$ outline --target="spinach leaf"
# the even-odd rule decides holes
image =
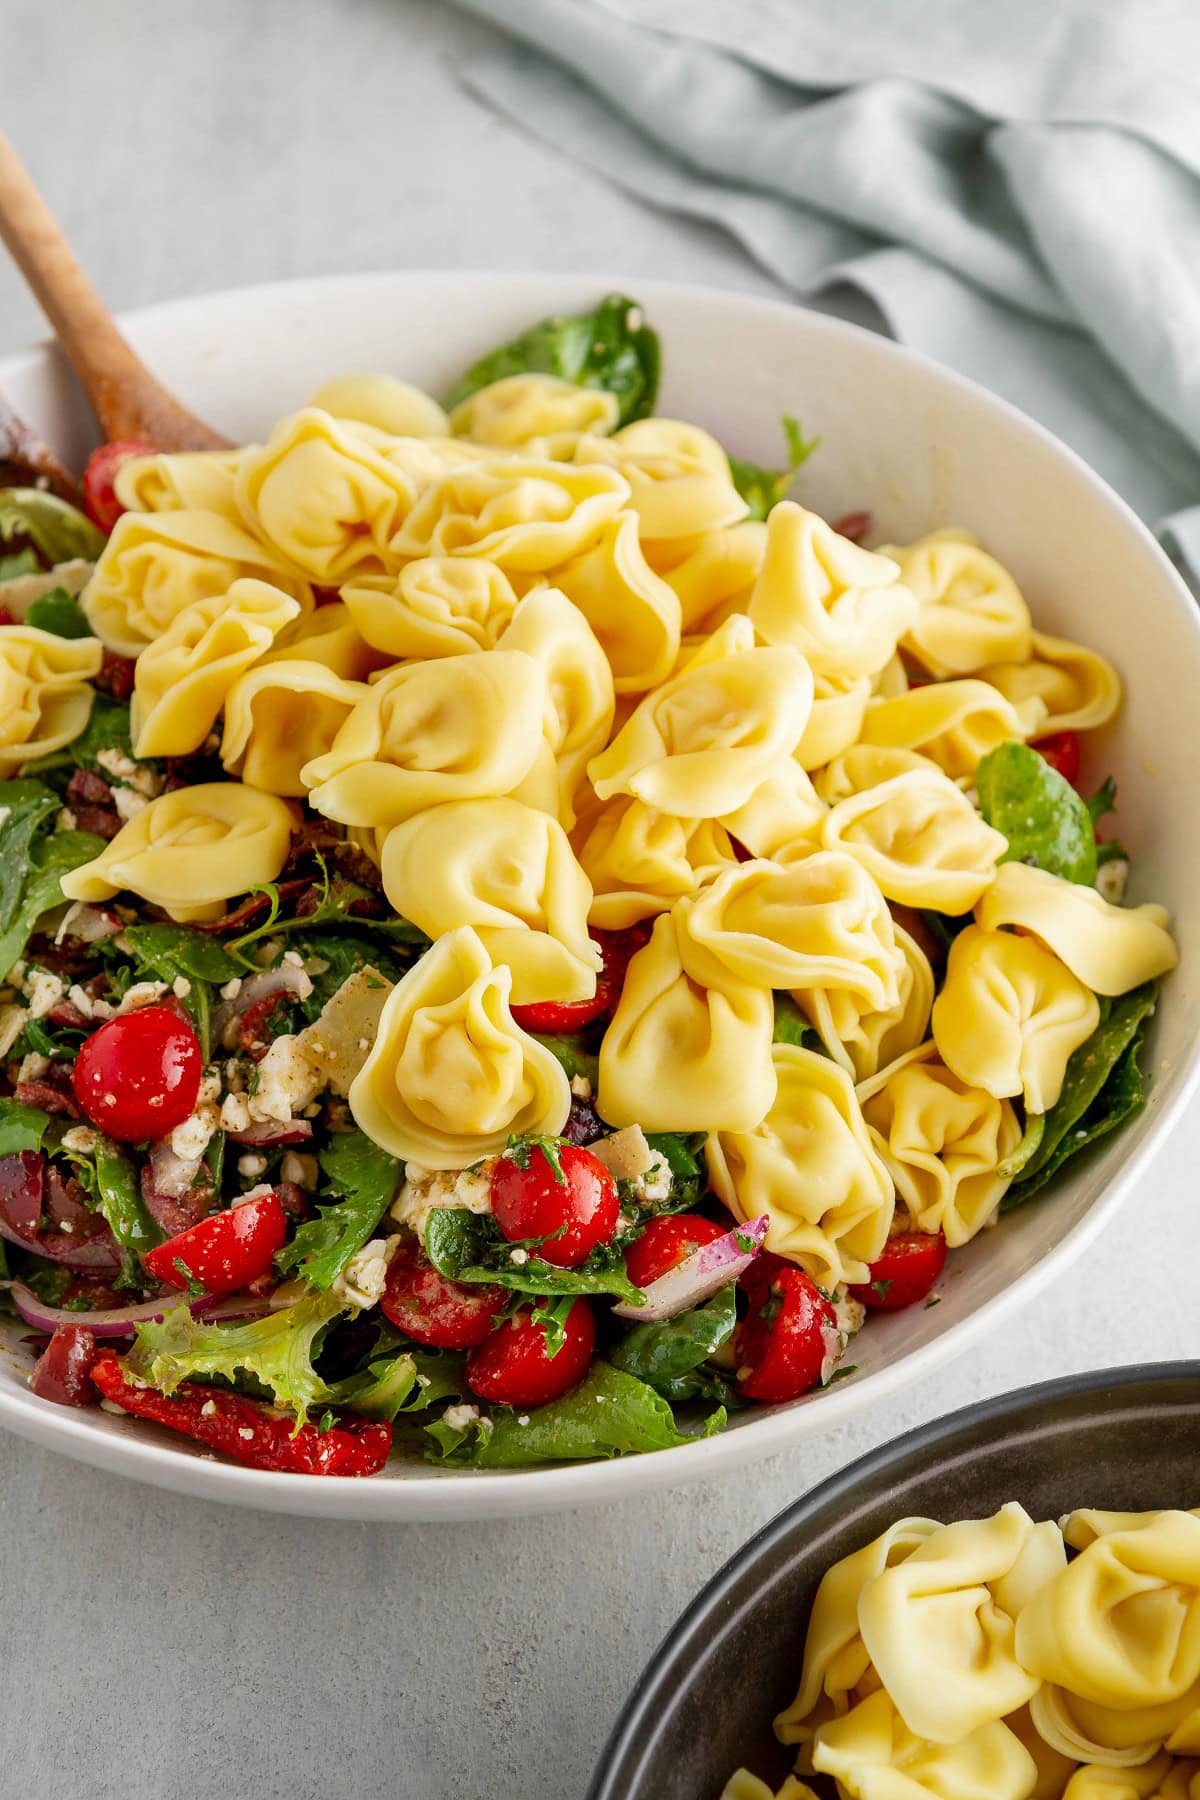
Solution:
[[[1046,1114],[1040,1145],[1002,1201],[1002,1211],[1010,1211],[1032,1197],[1072,1156],[1136,1111],[1144,1099],[1144,1081],[1136,1057],[1157,1001],[1157,984],[1150,982],[1115,1000],[1101,1000],[1104,1011],[1095,1032],[1069,1058],[1059,1099]]]
[[[774,1015],[773,1042],[813,1049],[823,1049],[819,1035],[791,996],[784,992],[776,992],[774,999]]]
[[[1115,782],[1110,774],[1105,780],[1099,789],[1087,800],[1086,805],[1094,827],[1099,823],[1102,818],[1115,809],[1117,792]]]
[[[672,1189],[668,1200],[650,1205],[641,1202],[642,1211],[667,1212],[680,1210],[694,1203],[707,1182],[707,1171],[703,1156],[705,1133],[647,1133],[647,1141],[651,1149],[663,1156],[672,1174]]]
[[[590,1082],[594,1090],[598,1084],[598,1053],[587,1048],[588,1039],[581,1033],[566,1035],[535,1033],[530,1034],[556,1057],[570,1080],[581,1075]]]
[[[310,937],[297,936],[293,941],[294,947],[302,957],[313,982],[312,994],[300,1004],[300,1010],[307,1023],[314,1021],[325,1005],[349,978],[369,965],[389,982],[394,983],[399,980],[408,964],[377,941],[331,933],[323,933]]]
[[[0,1098],[0,1156],[7,1156],[26,1151],[40,1151],[51,1116],[40,1109],[26,1106],[13,1098]]]
[[[301,1224],[291,1243],[280,1252],[276,1260],[282,1271],[294,1271],[312,1287],[327,1290],[355,1253],[367,1242],[387,1211],[402,1181],[402,1164],[374,1143],[360,1130],[335,1134],[318,1158],[330,1190],[338,1198],[336,1204],[321,1206],[316,1217]]]
[[[1097,865],[1094,826],[1087,806],[1067,780],[1035,751],[1020,743],[1006,742],[987,754],[979,763],[975,783],[984,820],[1008,839],[1008,848],[1001,861],[1022,861],[1081,885],[1094,885]]]
[[[103,840],[92,833],[76,831],[57,832],[32,847],[29,866],[12,920],[0,933],[0,977],[7,975],[21,956],[41,916],[63,902],[61,879],[64,874],[97,856],[104,847]],[[5,857],[6,846],[0,833],[0,861]]]
[[[691,1375],[732,1335],[736,1322],[735,1287],[732,1283],[707,1302],[666,1321],[636,1325],[607,1352],[612,1365],[647,1382],[661,1393],[666,1387],[674,1399],[682,1398],[683,1378]]]
[[[214,937],[183,926],[164,923],[129,926],[124,935],[138,969],[169,983],[179,975],[218,986],[245,973],[242,964],[231,957]]]
[[[60,637],[74,639],[92,636],[92,629],[77,600],[62,588],[56,588],[35,600],[25,615],[25,623]]]
[[[426,1224],[425,1251],[436,1270],[450,1278],[468,1283],[491,1283],[534,1296],[606,1294],[637,1303],[642,1294],[627,1277],[621,1252],[612,1245],[598,1246],[578,1267],[567,1269],[546,1262],[526,1245],[515,1245],[504,1239],[491,1216],[473,1213],[462,1208],[433,1208]],[[514,1251],[525,1260],[513,1262]]]
[[[60,809],[59,797],[49,788],[36,780],[19,779],[0,783],[0,930],[5,930],[12,924],[32,868],[32,846],[48,819]]]
[[[102,750],[116,750],[126,756],[132,756],[129,705],[100,692],[95,692],[88,722],[83,731],[70,745],[25,765],[26,774],[39,774],[61,769],[73,769],[77,766],[97,767],[97,754]]]
[[[665,1449],[691,1441],[677,1429],[671,1407],[647,1384],[601,1360],[596,1360],[582,1383],[568,1395],[525,1414],[499,1408],[491,1420],[482,1419],[464,1426],[449,1426],[444,1418],[426,1427],[430,1459],[458,1466],[482,1468],[520,1467],[555,1461],[586,1460]],[[721,1413],[708,1422],[708,1429],[718,1429],[724,1418]]]
[[[800,468],[820,445],[821,438],[806,439],[798,418],[784,412],[781,421],[787,446],[788,466],[782,470],[768,468],[743,459],[730,457],[730,466],[735,486],[750,508],[746,518],[752,520],[764,520],[775,504],[786,497]]]
[[[163,1241],[163,1232],[149,1214],[142,1199],[136,1168],[131,1160],[117,1144],[104,1137],[100,1137],[90,1160],[81,1156],[75,1157],[77,1173],[109,1225],[115,1239],[125,1250],[144,1251]]]
[[[0,539],[8,542],[27,538],[49,565],[79,558],[95,562],[105,547],[105,536],[82,512],[52,493],[37,488],[12,487],[0,489]]]
[[[553,315],[536,322],[517,338],[478,359],[452,386],[443,403],[451,411],[481,389],[501,379],[530,372],[551,374],[586,388],[599,388],[618,398],[620,426],[651,414],[659,383],[660,348],[657,334],[645,323],[637,302],[616,293],[606,296],[592,312],[575,315]]]

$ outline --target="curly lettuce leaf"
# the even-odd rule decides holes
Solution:
[[[105,548],[105,535],[79,510],[51,492],[36,488],[10,487],[0,489],[0,540],[7,542],[26,540],[36,549],[48,566],[78,558],[94,562]]]
[[[330,1192],[337,1197],[335,1204],[320,1206],[317,1215],[300,1226],[291,1242],[280,1252],[276,1262],[283,1271],[293,1271],[313,1288],[327,1291],[353,1255],[371,1238],[395,1196],[403,1177],[402,1164],[359,1130],[334,1134],[318,1158]]]
[[[242,1324],[208,1324],[194,1318],[185,1302],[169,1309],[160,1321],[138,1324],[135,1344],[124,1361],[127,1374],[168,1394],[188,1379],[219,1377],[233,1382],[239,1375],[249,1376],[272,1395],[276,1404],[294,1414],[298,1432],[310,1408],[328,1402],[331,1391],[313,1365],[320,1337],[333,1319],[346,1310],[344,1303],[329,1294],[314,1294],[263,1318]]]
[[[730,467],[735,487],[749,506],[748,519],[759,521],[764,520],[775,504],[787,496],[801,467],[820,445],[821,438],[806,439],[799,421],[794,415],[783,413],[781,420],[787,448],[788,466],[781,470],[758,465],[745,459],[729,457]]]
[[[1021,861],[1081,885],[1095,885],[1097,863],[1094,825],[1089,808],[1068,781],[1032,748],[1017,742],[1006,742],[987,754],[980,762],[975,779],[981,813],[986,822],[1008,839],[1008,848],[1001,861]]]
[[[334,1404],[347,1407],[367,1417],[392,1421],[401,1415],[421,1412],[440,1400],[456,1398],[468,1392],[465,1380],[465,1358],[460,1354],[411,1345],[404,1348],[377,1349],[362,1371],[334,1384],[330,1393]]]
[[[619,403],[619,426],[647,416],[653,411],[660,374],[659,336],[645,323],[638,303],[615,292],[605,297],[593,311],[575,315],[553,315],[536,322],[517,338],[487,353],[462,374],[445,396],[445,408],[452,410],[480,390],[502,379],[531,372],[550,374],[582,387],[601,389],[614,395]]]

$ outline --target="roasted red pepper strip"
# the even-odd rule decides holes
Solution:
[[[376,1474],[383,1468],[391,1448],[392,1427],[380,1421],[336,1425],[323,1433],[307,1422],[294,1437],[292,1421],[232,1392],[185,1381],[171,1396],[128,1381],[116,1356],[108,1352],[92,1367],[91,1378],[102,1397],[130,1414],[174,1429],[248,1466],[278,1472],[349,1477]]]

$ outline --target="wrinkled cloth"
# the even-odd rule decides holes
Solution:
[[[895,336],[1000,393],[1065,439],[1124,495],[1195,578],[1200,576],[1200,7],[1195,0],[1009,0],[1002,7],[970,0],[698,0],[456,0],[508,38],[465,64],[465,80],[494,107],[651,203],[723,226],[790,291],[812,297],[849,281],[872,298]]]

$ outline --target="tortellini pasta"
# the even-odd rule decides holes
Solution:
[[[617,693],[642,693],[664,681],[673,670],[680,644],[681,622],[679,600],[670,587],[647,564],[639,543],[637,515],[623,510],[606,523],[596,544],[568,563],[553,571],[549,579],[578,607],[590,625],[609,662]]]
[[[830,808],[841,801],[875,787],[897,776],[915,771],[938,771],[938,765],[918,752],[896,747],[856,744],[832,758],[814,779],[814,789]]]
[[[814,696],[810,717],[795,752],[796,759],[805,770],[818,770],[857,741],[861,732],[871,692],[870,678],[866,676],[856,678],[834,677],[814,673]]]
[[[980,670],[980,675],[1017,707],[1037,700],[1047,709],[1041,728],[1046,733],[1095,729],[1114,718],[1121,701],[1121,684],[1115,670],[1097,651],[1067,640],[1034,631],[1032,638],[1032,656],[1021,662],[998,662]]]
[[[337,585],[355,573],[386,572],[400,563],[390,547],[416,497],[416,483],[398,464],[382,455],[366,434],[312,406],[279,422],[265,446],[245,452],[237,472],[237,499],[245,521],[292,565],[318,584]]]
[[[281,796],[303,797],[307,790],[300,772],[310,761],[327,752],[347,718],[368,691],[362,683],[343,679],[324,663],[289,658],[279,661],[265,660],[236,680],[226,696],[220,755],[227,771],[248,785]]]
[[[443,555],[483,557],[499,563],[507,572],[541,573],[577,556],[596,542],[606,522],[628,502],[629,485],[615,469],[600,466],[582,467],[543,459],[497,456],[450,469],[423,492],[391,546],[404,559]]]
[[[1009,848],[1005,836],[986,824],[957,786],[936,768],[908,770],[838,802],[823,821],[822,836],[827,848],[845,850],[868,870],[889,900],[955,915],[970,911],[993,880],[997,862]]]
[[[728,832],[716,822],[678,819],[623,795],[608,802],[580,828],[576,838],[578,859],[593,888],[590,922],[601,929],[621,930],[669,909],[677,899],[692,892],[736,860]]]
[[[575,448],[575,462],[586,466],[607,465],[623,474],[631,492],[630,502],[639,519],[641,538],[653,541],[692,537],[743,520],[749,508],[733,483],[728,457],[715,439],[695,425],[663,418],[650,418],[627,425],[610,437],[584,436]]]
[[[478,390],[455,408],[450,420],[451,431],[474,442],[502,449],[522,449],[536,439],[541,453],[555,460],[569,460],[582,433],[606,435],[618,425],[619,405],[615,396],[601,389],[581,386],[550,374],[531,372],[501,378]]]
[[[1029,1112],[1044,1113],[1058,1099],[1069,1057],[1097,1027],[1101,1010],[1094,994],[1050,951],[1032,938],[970,925],[956,937],[950,951],[945,982],[932,1009],[932,1033],[942,1060],[968,1086],[980,1088],[1000,1100],[1022,1093]]]
[[[931,1053],[905,1059],[898,1066],[885,1068],[859,1088],[860,1103],[875,1143],[918,1230],[941,1234],[952,1249],[966,1243],[993,1220],[1010,1180],[1001,1169],[1020,1141],[1023,1130],[1009,1101],[967,1086]]]
[[[544,742],[545,684],[538,665],[520,650],[405,664],[382,676],[356,705],[329,748],[301,770],[313,806],[332,820],[361,827],[394,825],[429,806],[456,799],[509,794],[528,775]]]
[[[612,673],[601,648],[586,621],[559,590],[547,587],[534,590],[520,603],[497,648],[500,653],[523,653],[541,673],[545,702],[543,718],[544,740],[557,775],[557,812],[568,829],[575,822],[574,797],[589,761],[606,741],[612,724],[615,702]]]
[[[661,557],[657,570],[675,593],[680,605],[682,631],[712,633],[732,611],[745,613],[765,555],[767,528],[764,522],[745,520],[733,525],[701,533],[694,539],[664,540],[656,549],[686,554]]]
[[[791,755],[805,727],[812,702],[812,675],[802,657],[795,650],[755,647],[750,623],[736,614],[710,638],[674,676],[642,701],[608,747],[588,765],[588,775],[599,799],[625,793],[682,818],[720,818],[743,806],[781,758]]]
[[[372,674],[389,665],[393,659],[370,644],[360,632],[350,610],[342,600],[323,604],[311,612],[302,614],[279,633],[263,660],[267,662],[298,660],[319,663],[344,680],[363,682]]]
[[[432,658],[494,648],[510,622],[519,599],[503,569],[485,558],[434,556],[410,561],[397,576],[364,576],[342,587],[341,597],[364,641],[395,658]]]
[[[821,834],[827,811],[807,774],[794,759],[783,759],[758,783],[744,804],[722,820],[727,831],[754,857],[776,857],[790,860],[821,848]]]
[[[1128,908],[1110,904],[1096,890],[1021,863],[1007,863],[998,872],[992,889],[982,899],[978,911],[979,923],[990,929],[1013,925],[1043,941],[1078,979],[1097,994],[1114,996],[1168,973],[1179,960],[1164,908],[1153,903]]]
[[[91,637],[68,639],[24,623],[0,628],[0,772],[7,776],[26,762],[64,748],[87,727],[93,696],[89,683],[100,670],[104,650],[98,639]]]
[[[512,971],[511,1001],[520,1005],[552,1000],[572,1001],[592,998],[601,959],[586,930],[592,891],[559,822],[512,799],[455,801],[420,813],[387,834],[380,865],[386,894],[396,911],[433,939],[464,926],[472,926],[492,961]]]
[[[861,735],[863,744],[920,750],[953,778],[973,776],[981,758],[1004,741],[1023,741],[1044,727],[1045,703],[1035,698],[1013,705],[985,681],[970,678],[923,685],[896,697],[870,700],[866,706]]]
[[[836,1777],[840,1791],[854,1800],[1027,1800],[1036,1772],[1034,1761],[1014,1733],[1001,1720],[990,1720],[951,1745],[932,1743],[911,1732],[885,1692],[870,1695],[849,1713],[817,1727],[813,1753],[814,1769]]]
[[[562,1130],[570,1109],[570,1087],[561,1065],[549,1050],[517,1026],[510,1011],[511,975],[506,966],[493,964],[477,934],[468,926],[443,935],[388,995],[372,1047],[348,1094],[351,1113],[364,1132],[392,1155],[432,1169],[459,1168],[502,1150],[512,1134],[556,1135]]]
[[[919,612],[903,638],[904,649],[936,680],[976,673],[989,663],[1027,661],[1033,643],[1029,609],[1011,574],[981,548],[970,532],[953,529],[936,531],[905,547],[885,546],[881,552],[899,563],[901,579],[919,601]]]
[[[291,595],[306,612],[314,602],[309,584],[271,550],[226,516],[196,508],[154,514],[126,512],[118,519],[80,602],[94,632],[111,651],[134,658],[165,631],[179,612],[195,602],[224,595],[239,578],[261,579]]]
[[[758,1125],[750,1130],[713,1125],[705,1145],[710,1185],[736,1218],[744,1221],[765,1213],[769,1218],[766,1248],[801,1264],[821,1284],[867,1281],[869,1267],[885,1246],[893,1213],[894,1189],[891,1177],[873,1145],[848,1074],[825,1056],[791,1045],[775,1044],[771,1052],[777,1080],[776,1099]]]
[[[649,943],[631,958],[616,1009],[600,1046],[597,1103],[601,1116],[613,1126],[641,1124],[645,1130],[751,1130],[767,1114],[776,1093],[776,1075],[772,1057],[773,1002],[770,992],[727,976],[718,986],[704,986],[690,977],[683,964],[674,916],[664,913],[655,923]]]
[[[223,917],[226,900],[277,878],[287,856],[295,815],[284,800],[239,783],[218,782],[171,790],[152,800],[122,827],[96,858],[63,876],[62,892],[67,899],[99,904],[126,889],[164,910],[178,922],[209,922]]]
[[[198,749],[212,729],[235,680],[270,649],[277,634],[301,613],[298,603],[280,590],[250,578],[235,581],[226,595],[194,602],[178,613],[165,632],[137,658],[131,720],[135,755],[142,758],[184,756]]]
[[[129,458],[119,465],[113,480],[114,493],[123,509],[139,512],[157,512],[197,509],[220,514],[240,524],[241,520],[236,499],[236,473],[243,452],[239,449],[164,453]]]
[[[917,601],[900,581],[896,564],[842,537],[819,517],[786,500],[775,506],[768,517],[766,554],[747,610],[757,632],[769,643],[790,645],[805,655],[816,673],[851,680],[875,674],[891,660],[901,637],[917,615]]]
[[[934,994],[934,977],[928,958],[914,938],[897,923],[893,933],[902,958],[897,967],[897,996],[890,1005],[875,1008],[861,993],[842,987],[795,989],[791,995],[820,1037],[828,1053],[860,1083],[921,1045],[927,1033]]]
[[[424,391],[394,376],[383,374],[363,374],[337,377],[323,383],[309,399],[309,406],[326,412],[336,419],[358,421],[393,436],[438,438],[450,432],[450,424],[442,407]]]

